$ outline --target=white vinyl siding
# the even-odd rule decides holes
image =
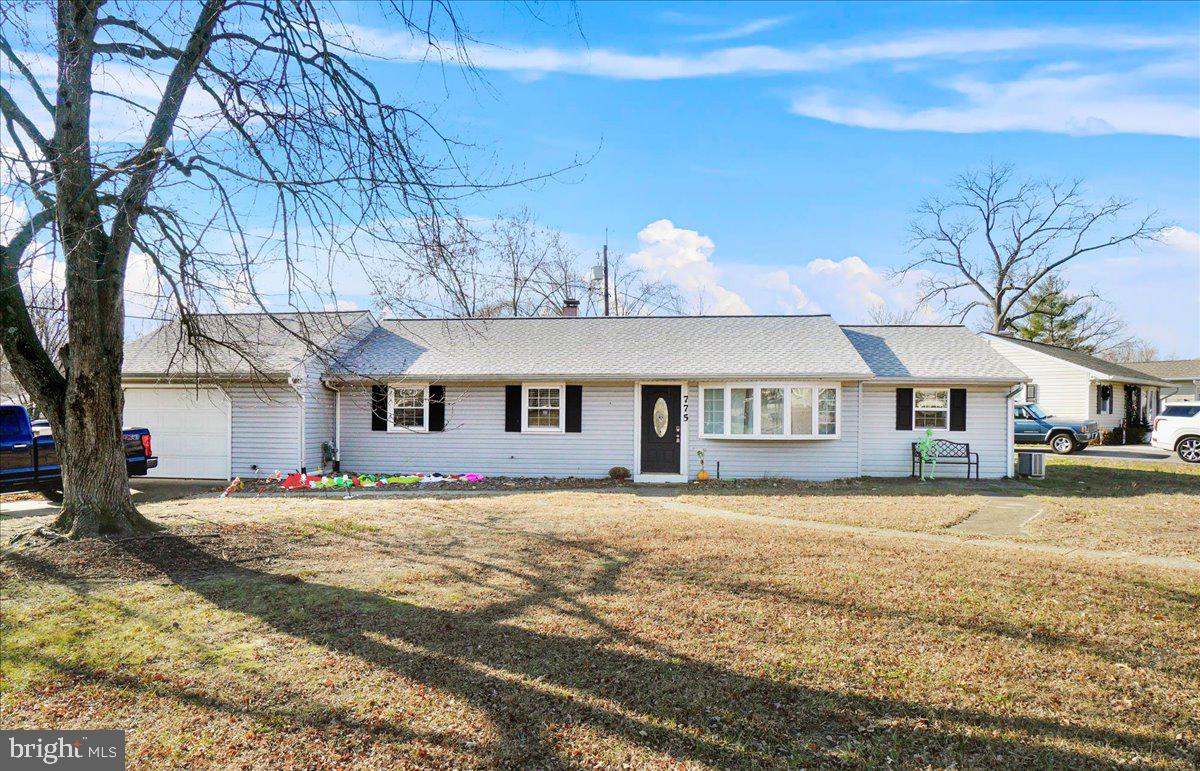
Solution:
[[[224,387],[232,401],[232,474],[245,477],[267,476],[277,470],[285,473],[298,470],[300,463],[300,399],[295,390],[287,385],[247,385],[237,384]]]
[[[335,440],[334,433],[335,394],[316,379],[311,377],[300,386],[305,395],[304,410],[304,466],[312,473],[322,466],[322,444],[328,442],[332,444]]]
[[[1089,400],[1088,417],[1096,421],[1102,430],[1111,430],[1119,426],[1123,423],[1125,415],[1125,384],[1120,382],[1104,381],[1094,381],[1090,384],[1089,393]],[[1111,386],[1112,391],[1111,408],[1111,413],[1107,409],[1102,412],[1098,410],[1097,389],[1103,385]]]
[[[987,340],[993,347],[1027,375],[1038,386],[1037,403],[1045,413],[1066,420],[1083,420],[1092,416],[1095,406],[1094,384],[1088,371],[1044,353],[988,336]]]
[[[446,417],[444,431],[423,433],[371,431],[370,388],[349,386],[342,391],[341,461],[343,469],[360,472],[398,472],[482,473],[489,476],[556,477],[574,476],[604,477],[613,466],[634,467],[633,383],[582,383],[582,432],[505,432],[505,383],[464,384],[445,383]]]
[[[826,480],[858,476],[857,434],[858,430],[857,383],[842,383],[839,438],[819,441],[765,441],[748,437],[702,438],[700,432],[702,417],[697,384],[690,384],[688,402],[692,411],[685,425],[688,435],[688,458],[684,461],[691,479],[700,468],[696,450],[705,450],[705,467],[715,478],[719,462],[721,478],[752,478],[775,477],[811,480]]]
[[[862,420],[866,427],[862,439],[863,476],[908,476],[911,472],[911,444],[921,438],[925,431],[916,428],[906,431],[896,430],[896,386],[864,384]],[[970,444],[972,452],[980,453],[980,476],[997,478],[1008,475],[1011,465],[1009,446],[1010,407],[1006,397],[1010,388],[998,386],[967,386],[966,431],[938,432],[937,438]],[[936,473],[938,477],[965,477],[965,466],[938,465]],[[843,400],[850,392],[843,388]]]

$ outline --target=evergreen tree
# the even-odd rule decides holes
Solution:
[[[1013,327],[1018,336],[1028,340],[1061,346],[1090,353],[1095,352],[1097,346],[1095,323],[1098,319],[1094,316],[1097,308],[1090,302],[1091,296],[1070,293],[1064,281],[1053,274],[1038,284],[1021,302],[1020,320],[1013,323]]]

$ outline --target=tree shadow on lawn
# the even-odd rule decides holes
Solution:
[[[274,574],[229,562],[182,538],[174,538],[167,549],[140,549],[136,541],[123,544],[129,556],[153,566],[179,585],[223,609],[252,616],[277,631],[366,662],[458,698],[484,711],[500,736],[497,746],[479,748],[481,762],[511,766],[566,767],[571,761],[556,744],[555,736],[564,726],[581,725],[629,744],[664,753],[675,759],[738,766],[844,763],[846,756],[833,753],[840,736],[845,751],[860,753],[858,762],[879,761],[883,754],[935,762],[946,755],[978,764],[1026,762],[1063,766],[1092,765],[1098,758],[1060,745],[1072,741],[1113,748],[1127,754],[1175,757],[1171,743],[1131,733],[1090,728],[1035,717],[1000,715],[967,708],[937,707],[895,699],[862,697],[754,677],[684,656],[657,657],[627,633],[620,651],[607,646],[613,630],[587,638],[527,630],[504,620],[550,598],[612,590],[625,561],[614,561],[578,591],[549,584],[478,609],[452,610],[423,607],[365,591]],[[857,732],[871,723],[884,720],[919,723],[925,728],[902,727],[893,735]],[[1019,734],[1010,740],[995,735],[1003,732]]]

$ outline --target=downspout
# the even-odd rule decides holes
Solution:
[[[307,473],[305,458],[305,428],[306,406],[306,396],[300,385],[301,380],[293,375],[288,380],[289,384],[297,394],[299,398],[299,418],[298,433],[299,437],[298,470],[303,474]]]
[[[1012,389],[1005,397],[1005,406],[1006,414],[1005,418],[1006,432],[1006,455],[1007,459],[1006,466],[1006,478],[1015,478],[1014,464],[1016,463],[1015,456],[1016,449],[1015,444],[1015,429],[1014,400],[1016,396],[1024,391],[1025,383],[1014,384]]]
[[[858,402],[857,407],[857,435],[856,439],[857,445],[857,465],[858,477],[862,478],[863,474],[862,439],[863,429],[862,417],[863,397],[863,381],[859,380],[857,386],[857,398]]]
[[[341,388],[332,386],[326,381],[324,385],[335,393],[334,432],[334,456],[332,461],[334,465],[334,473],[340,471],[341,430]]]

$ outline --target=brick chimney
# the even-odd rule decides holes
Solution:
[[[561,311],[561,317],[578,317],[580,302],[575,299],[568,298],[564,302]]]

